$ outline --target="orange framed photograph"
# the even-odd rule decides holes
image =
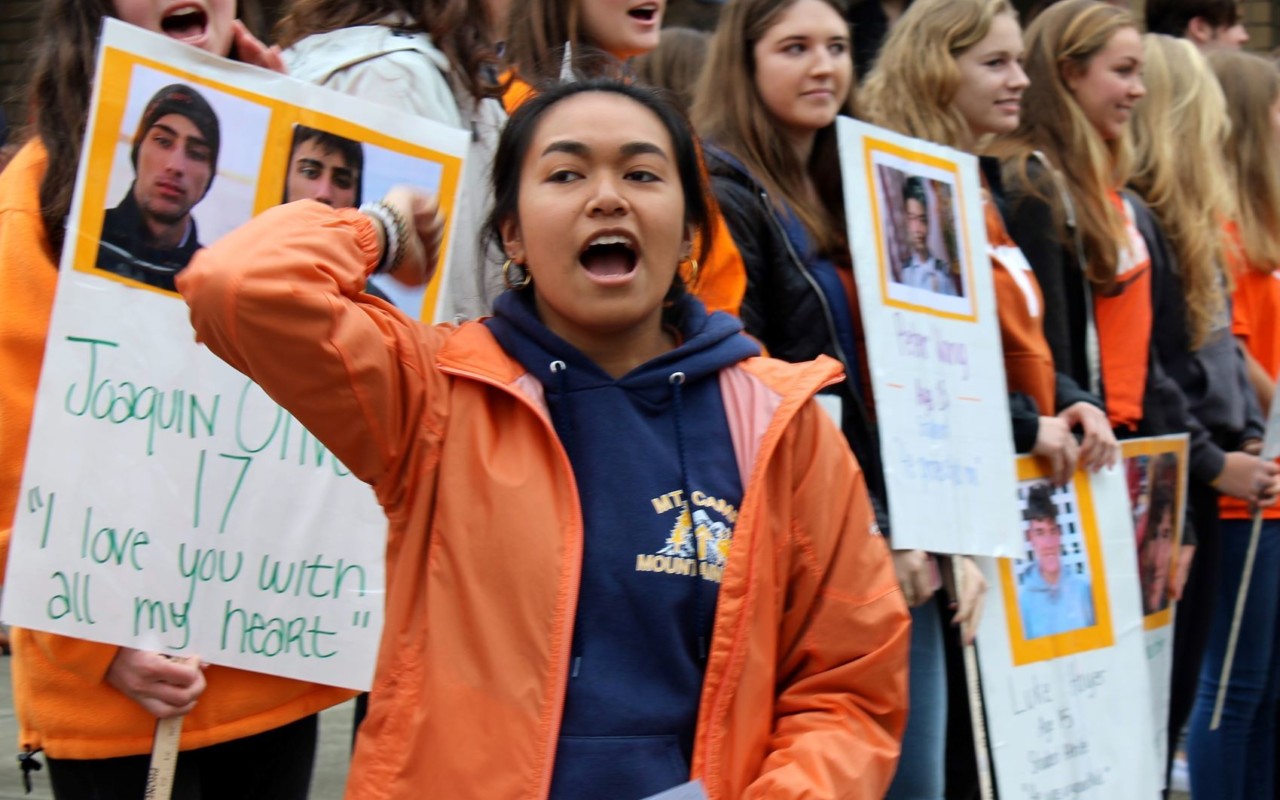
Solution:
[[[1101,541],[1087,473],[1078,471],[1064,487],[1054,487],[1033,459],[1019,460],[1018,497],[1023,516],[1024,554],[1021,558],[999,560],[999,572],[1013,662],[1017,666],[1110,646],[1115,642]]]

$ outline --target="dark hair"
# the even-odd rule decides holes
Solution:
[[[220,147],[220,124],[215,112],[206,99],[196,89],[184,84],[176,83],[162,87],[147,103],[132,141],[131,162],[136,172],[140,148],[148,132],[161,119],[170,115],[182,116],[191,122],[199,131],[209,149],[211,179],[204,189],[206,194],[217,171],[217,163]]]
[[[592,79],[578,82],[537,87],[537,94],[523,104],[512,114],[502,132],[493,161],[491,185],[494,206],[483,228],[484,233],[501,248],[503,222],[518,216],[520,178],[525,160],[538,124],[546,112],[565,99],[584,93],[602,93],[622,95],[656,115],[670,136],[685,201],[685,222],[695,230],[699,249],[696,258],[705,261],[711,242],[711,206],[708,200],[707,180],[700,161],[697,141],[686,117],[660,91],[611,79]],[[674,300],[684,293],[684,286],[678,272],[667,300]]]
[[[35,40],[35,55],[27,106],[35,118],[35,132],[48,154],[46,171],[39,188],[41,215],[55,263],[62,248],[88,117],[99,35],[104,18],[116,16],[112,0],[47,0],[41,4],[41,15]],[[239,0],[237,17],[251,24],[261,17],[256,0]]]
[[[336,0],[292,0],[287,13],[276,26],[277,42],[283,47],[289,47],[307,36],[355,26],[377,24],[389,15],[398,13],[409,19],[405,29],[424,32],[445,55],[456,70],[454,75],[474,98],[495,97],[501,93],[495,75],[498,61],[494,28],[486,3],[481,0]]]
[[[927,192],[926,192],[923,179],[918,176],[910,176],[904,181],[902,192],[904,203],[909,200],[917,200],[926,210],[928,207]]]
[[[1232,27],[1240,21],[1238,0],[1147,0],[1145,11],[1147,32],[1180,37],[1184,36],[1192,19],[1201,17],[1212,27],[1216,29]]]
[[[306,142],[313,142],[326,153],[338,153],[343,159],[347,167],[353,171],[355,179],[355,206],[359,206],[362,200],[363,156],[363,147],[360,142],[325,131],[297,124],[294,130],[288,162],[287,170],[292,170],[293,159],[298,147]],[[286,180],[285,201],[288,201],[288,189]]]
[[[1151,537],[1150,532],[1159,525],[1164,514],[1173,514],[1174,498],[1173,487],[1163,483],[1158,483],[1152,488],[1147,518],[1147,529],[1144,533],[1143,538],[1144,542]]]
[[[1029,489],[1024,517],[1028,522],[1042,520],[1057,521],[1058,509],[1052,497],[1053,488],[1047,483],[1039,483]]]

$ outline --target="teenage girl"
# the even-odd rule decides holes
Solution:
[[[240,670],[169,659],[162,654],[15,628],[12,662],[14,705],[25,769],[36,763],[30,756],[43,748],[55,797],[133,799],[144,795],[156,718],[185,716],[174,797],[307,798],[316,744],[316,712],[349,698],[352,692]],[[65,229],[87,122],[99,31],[108,16],[217,54],[279,69],[280,57],[247,33],[231,0],[205,0],[178,5],[150,0],[59,0],[43,4],[30,99],[37,131],[0,175],[0,544],[0,564],[6,564],[26,449],[64,241],[80,234]]]
[[[880,797],[888,783],[903,719],[908,622],[856,463],[811,396],[840,370],[831,360],[797,366],[754,357],[759,349],[727,314],[710,314],[684,291],[678,269],[710,222],[696,142],[681,114],[649,91],[623,83],[588,80],[555,87],[526,102],[511,117],[495,156],[492,234],[503,244],[511,289],[487,321],[429,328],[359,294],[368,275],[380,268],[415,284],[429,277],[436,210],[432,199],[405,189],[390,192],[373,215],[296,202],[270,210],[203,252],[179,282],[200,340],[262,386],[373,488],[389,516],[387,618],[369,716],[360,730],[348,798],[417,798],[437,786],[459,797],[641,798],[699,777],[715,800],[749,797]]]
[[[1144,38],[1146,98],[1136,107],[1133,122],[1135,162],[1130,185],[1151,208],[1156,224],[1144,230],[1150,250],[1167,249],[1178,268],[1170,273],[1159,324],[1153,334],[1165,370],[1179,384],[1193,416],[1192,458],[1188,497],[1189,519],[1197,544],[1183,547],[1169,595],[1181,600],[1175,632],[1169,720],[1169,752],[1172,756],[1191,708],[1216,595],[1222,549],[1219,527],[1219,492],[1231,494],[1250,489],[1250,482],[1272,482],[1279,468],[1258,458],[1263,420],[1240,345],[1232,334],[1227,290],[1232,283],[1224,268],[1224,226],[1235,217],[1235,200],[1224,155],[1230,128],[1225,99],[1216,77],[1199,51],[1189,41],[1151,33]]]
[[[1221,572],[1195,703],[1188,726],[1188,755],[1193,792],[1197,798],[1273,797],[1275,724],[1280,692],[1280,647],[1276,647],[1280,617],[1280,587],[1273,578],[1280,566],[1280,508],[1263,509],[1263,522],[1220,726],[1210,730],[1252,526],[1252,510],[1246,502],[1224,498],[1220,504],[1222,552]],[[1223,52],[1208,58],[1223,90],[1231,125],[1225,148],[1228,175],[1235,213],[1227,228],[1226,259],[1236,286],[1232,299],[1232,331],[1245,348],[1251,381],[1262,408],[1269,408],[1280,367],[1280,213],[1280,75],[1273,64],[1257,56]]]

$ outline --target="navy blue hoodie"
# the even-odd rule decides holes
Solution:
[[[485,322],[503,347],[542,383],[553,423],[574,470],[584,521],[584,549],[569,682],[554,768],[551,800],[604,797],[637,800],[687,781],[705,661],[720,578],[730,546],[743,491],[718,382],[719,371],[759,352],[758,345],[741,333],[741,323],[727,314],[708,315],[699,301],[688,296],[676,310],[683,316],[678,346],[616,379],[543,325],[536,313],[531,292],[506,292],[495,303],[495,316]]]

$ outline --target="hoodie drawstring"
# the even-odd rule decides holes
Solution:
[[[550,372],[557,377],[557,401],[554,406],[563,446],[572,464],[573,441],[572,416],[568,408],[569,400],[567,365],[563,360],[554,360],[549,365]],[[571,649],[571,678],[576,678],[580,671],[582,656],[582,646],[580,637],[575,629]]]
[[[689,535],[692,539],[695,562],[695,632],[697,639],[699,660],[705,663],[707,656],[706,638],[704,634],[704,613],[703,559],[696,533],[696,526],[692,515],[691,492],[691,483],[689,479],[686,442],[684,427],[683,393],[682,388],[687,376],[682,372],[674,372],[669,377],[669,383],[672,387],[673,397],[673,405],[684,512],[689,521]]]

